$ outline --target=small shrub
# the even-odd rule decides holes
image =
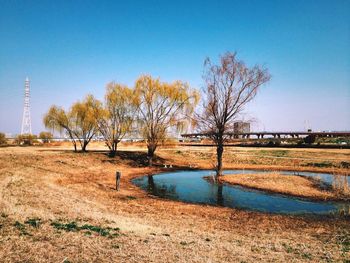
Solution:
[[[340,164],[341,167],[344,168],[350,168],[350,162],[342,161]]]
[[[6,139],[5,134],[0,132],[0,145],[6,145],[7,144],[7,140]]]
[[[52,133],[48,132],[44,132],[44,131],[39,134],[39,139],[41,139],[43,143],[48,143],[52,140],[53,136]]]
[[[325,162],[313,163],[307,163],[306,166],[311,166],[323,168],[333,167],[333,164],[331,162],[323,161]]]
[[[36,135],[28,134],[25,134],[21,135],[17,135],[15,139],[16,144],[21,145],[34,145],[32,144],[39,142],[37,141],[37,137]]]
[[[316,136],[314,135],[310,135],[306,136],[303,140],[305,144],[309,144],[310,145],[314,143],[316,139]]]

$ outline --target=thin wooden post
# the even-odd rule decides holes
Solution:
[[[117,171],[116,172],[116,190],[119,191],[120,186],[121,172]]]

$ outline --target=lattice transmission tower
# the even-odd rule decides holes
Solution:
[[[30,84],[28,76],[25,81],[24,103],[23,119],[22,120],[21,134],[32,134],[31,124],[30,105]]]

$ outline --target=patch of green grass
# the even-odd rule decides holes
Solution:
[[[283,157],[288,155],[288,151],[286,150],[275,150],[277,151],[273,151],[273,155],[277,157]]]
[[[27,220],[23,223],[30,225],[35,228],[38,228],[39,227],[41,223],[41,219],[39,218],[31,218]]]
[[[24,225],[21,223],[17,221],[16,221],[14,225],[18,230],[24,230],[25,229],[25,225]]]
[[[126,196],[126,199],[131,200],[133,200],[138,199],[136,197],[132,196]]]
[[[52,226],[57,229],[60,230],[64,230],[68,232],[73,231],[79,231],[79,228],[76,222],[72,221],[72,222],[66,224],[59,222],[52,222],[51,225]]]
[[[25,225],[21,223],[18,221],[16,221],[14,225],[20,232],[21,235],[29,235],[29,234],[26,230]]]
[[[282,245],[287,253],[294,253],[296,255],[302,256],[300,257],[304,259],[311,260],[313,258],[311,253],[303,251],[302,250],[298,248],[294,248],[291,246],[285,243],[282,243]]]
[[[350,233],[346,231],[341,231],[343,232],[338,233],[337,238],[337,240],[336,240],[339,245],[341,245],[343,254],[344,253],[346,253],[350,252]]]
[[[265,150],[261,150],[257,153],[260,155],[267,155],[271,156],[280,157],[288,156],[288,153],[290,153],[286,150],[277,150],[269,151]]]
[[[303,252],[301,255],[303,259],[312,259],[312,255],[311,254],[307,252]]]
[[[292,247],[285,243],[282,243],[282,245],[287,253],[293,253],[294,251],[294,249]]]
[[[87,224],[80,226],[75,222],[73,221],[68,223],[56,222],[58,221],[50,223],[52,224],[50,225],[59,230],[64,230],[68,232],[75,231],[73,232],[84,231],[85,235],[91,235],[93,231],[94,232],[97,233],[101,236],[107,237],[111,238],[119,236],[118,230],[119,232],[120,228],[114,228],[108,227],[104,228],[100,226],[96,226]]]
[[[109,228],[103,228],[99,226],[88,225],[86,224],[82,226],[78,229],[83,230],[89,230],[93,232],[95,232],[102,236],[109,236],[110,234],[110,232],[111,228],[107,227]]]

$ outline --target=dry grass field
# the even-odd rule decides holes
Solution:
[[[317,178],[313,178],[296,175],[288,176],[282,174],[278,172],[272,172],[274,173],[250,174],[245,174],[225,175],[219,180],[223,183],[226,183],[234,185],[238,185],[254,189],[267,191],[269,192],[307,198],[315,200],[339,200],[350,201],[350,193],[347,183],[343,188],[345,189],[341,192],[329,187],[324,187]]]
[[[113,158],[108,157],[103,146],[96,144],[91,144],[89,153],[73,153],[69,145],[50,147],[0,147],[0,262],[306,262],[350,262],[350,222],[348,217],[285,216],[251,212],[228,208],[189,204],[158,198],[150,195],[131,184],[130,180],[138,176],[156,173],[162,171],[161,166],[150,168],[146,167],[145,149],[134,145],[122,147],[117,157]],[[276,171],[283,169],[290,170],[321,171],[348,174],[350,170],[341,166],[350,158],[350,150],[285,149],[233,148],[226,148],[224,164],[226,168],[247,168],[268,169]],[[214,158],[214,149],[201,147],[174,147],[161,148],[158,153],[158,164],[171,164],[175,167],[184,167],[211,168]],[[114,176],[116,169],[122,172],[121,191],[115,191],[115,180]]]

